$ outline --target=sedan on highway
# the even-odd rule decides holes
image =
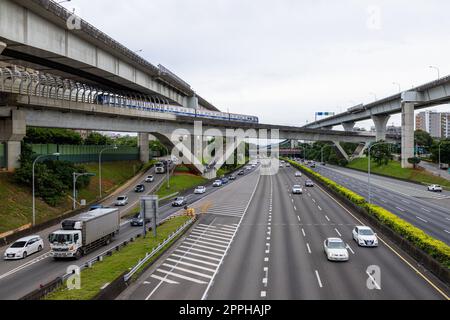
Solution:
[[[222,180],[216,180],[215,182],[214,180],[213,187],[221,187],[222,185]]]
[[[300,185],[294,185],[292,189],[292,193],[295,194],[303,194],[303,190]]]
[[[242,170],[240,171],[239,171],[238,175],[241,176],[245,174],[245,172],[246,171]]]
[[[227,184],[229,181],[230,180],[226,177],[224,177],[221,179],[222,183],[223,184]]]
[[[145,180],[146,183],[149,183],[154,182],[154,176],[153,175],[149,175]]]
[[[324,241],[324,250],[328,260],[331,261],[348,261],[349,259],[349,254],[347,248],[347,246],[343,240],[339,238],[329,238]]]
[[[136,193],[141,193],[145,191],[145,186],[141,184],[142,185],[137,185],[134,190]]]
[[[199,186],[194,190],[194,194],[204,194],[206,191],[206,187],[204,186]]]
[[[353,238],[359,246],[372,247],[377,247],[378,245],[378,240],[377,236],[370,227],[362,226],[357,226],[353,229],[352,234]]]
[[[298,171],[295,173],[295,177],[302,177],[302,173]]]
[[[306,179],[305,186],[308,187],[314,187],[314,185],[313,181],[308,179],[307,181]]]
[[[24,259],[28,256],[35,253],[42,251],[44,247],[44,242],[40,236],[34,235],[36,236],[31,236],[20,239],[16,241],[5,251],[4,256],[4,260],[11,260]]]
[[[443,190],[443,188],[441,186],[437,185],[430,185],[432,186],[428,186],[428,191],[435,192],[442,192]]]
[[[181,207],[187,205],[187,201],[185,197],[177,197],[177,199],[176,197],[172,203],[172,206],[175,207]]]
[[[120,196],[116,199],[115,206],[124,206],[128,204],[128,197],[126,196]]]
[[[141,216],[139,212],[138,214],[133,217],[130,222],[130,225],[134,227],[135,226],[143,226],[144,224],[144,220]],[[145,219],[145,223],[149,223],[150,221],[150,219]]]
[[[230,181],[233,181],[237,179],[236,175],[231,175],[229,178]]]

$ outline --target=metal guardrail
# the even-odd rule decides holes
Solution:
[[[149,253],[133,267],[130,271],[130,272],[125,275],[124,276],[124,281],[127,282],[147,261],[153,257],[163,248],[181,233],[194,222],[194,219],[192,219],[186,222],[186,223],[171,234],[166,240],[161,243]]]

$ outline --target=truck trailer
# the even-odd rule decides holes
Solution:
[[[74,258],[78,259],[101,246],[109,244],[118,233],[120,228],[120,213],[118,209],[114,208],[101,208],[81,214],[73,218],[62,221],[62,228],[59,230],[50,234],[49,239],[51,250],[50,254],[55,259]]]

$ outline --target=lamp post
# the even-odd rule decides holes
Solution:
[[[321,161],[323,165],[324,161],[323,152],[326,147],[332,147],[332,145],[328,145],[328,144],[324,146],[321,148]]]
[[[372,144],[368,149],[368,200],[369,204],[372,204],[371,199],[371,149],[376,146],[384,144],[390,144],[386,142],[380,142],[378,143]]]
[[[56,156],[60,156],[60,153],[54,153],[50,155],[41,155],[36,158],[33,162],[32,167],[32,225],[35,226],[36,222],[36,216],[35,197],[35,166],[37,162],[41,159],[45,157]]]
[[[437,71],[438,79],[439,81],[440,77],[440,69],[438,67],[434,66],[429,66],[430,69],[435,69]]]
[[[73,210],[76,210],[76,200],[77,196],[76,191],[76,183],[79,177],[84,176],[95,176],[95,174],[93,173],[75,173],[74,171],[73,176]]]
[[[119,148],[116,146],[111,146],[113,147],[108,147],[101,150],[99,154],[99,194],[100,200],[102,197],[102,173],[101,168],[102,154],[104,151],[111,150],[116,150]]]
[[[166,172],[167,188],[168,189],[170,189],[170,178],[169,169],[169,165],[167,164]],[[167,147],[163,144],[160,144],[166,149],[166,153],[168,157],[169,155],[169,151]]]

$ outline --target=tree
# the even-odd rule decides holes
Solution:
[[[78,145],[82,144],[82,139],[79,133],[69,129],[47,128],[27,128],[27,134],[23,141],[27,144],[57,144]]]
[[[446,163],[450,164],[450,138],[434,142],[432,147],[431,148],[431,152],[432,156],[431,157],[433,161],[437,163],[439,160],[439,145],[440,143],[441,163]]]
[[[114,144],[118,146],[124,146],[133,147],[137,147],[137,140],[138,140],[136,136],[132,136],[126,135],[128,136],[122,136],[115,139],[114,140]]]
[[[415,140],[418,145],[423,147],[427,148],[431,147],[433,143],[433,139],[429,133],[425,131],[421,130],[417,130],[416,132],[415,130]]]
[[[380,144],[379,144],[375,146],[371,149],[371,156],[373,159],[378,165],[378,166],[383,165],[381,164],[387,165],[392,158],[391,148],[391,144],[381,143],[384,141],[380,141]]]
[[[102,146],[111,145],[113,144],[113,140],[111,138],[101,134],[97,132],[93,132],[88,135],[84,142],[85,145],[91,145]]]
[[[411,157],[413,158],[408,158],[408,163],[413,164],[414,169],[416,169],[416,167],[421,161],[421,159],[417,157]]]

